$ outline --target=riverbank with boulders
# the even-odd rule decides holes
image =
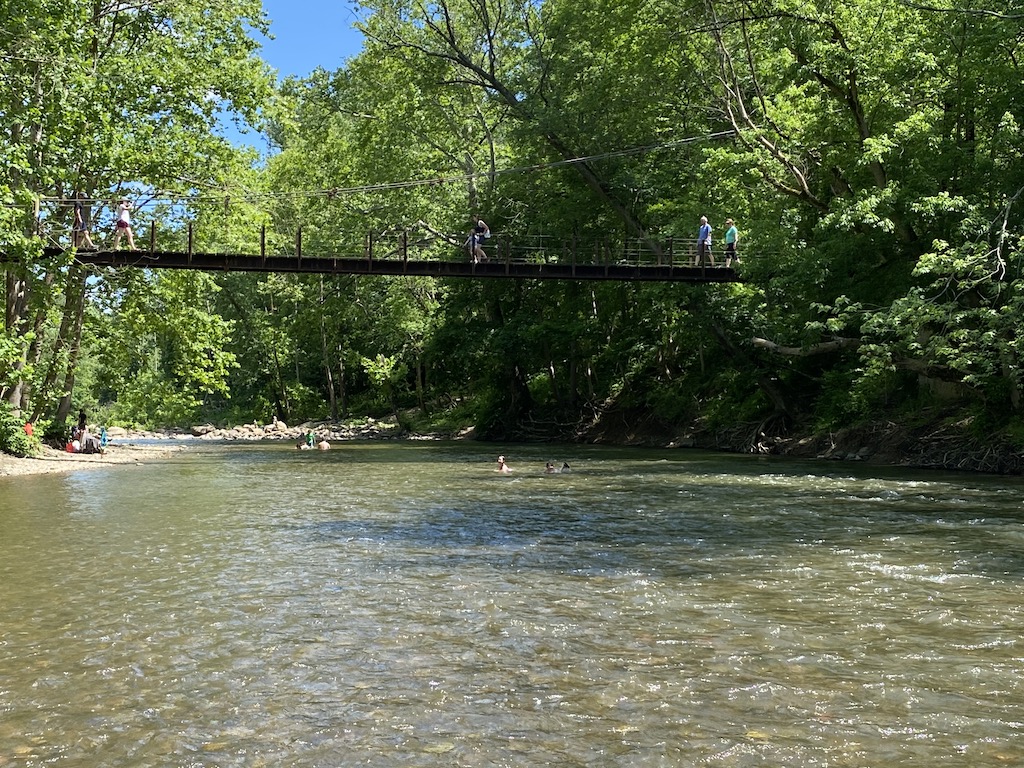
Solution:
[[[427,434],[410,434],[393,422],[371,419],[354,422],[308,422],[292,427],[277,420],[265,425],[254,423],[220,429],[212,425],[198,425],[189,429],[137,430],[115,426],[105,427],[108,443],[104,452],[91,454],[68,452],[54,445],[43,445],[35,457],[17,457],[0,452],[0,477],[57,473],[154,462],[161,460],[176,451],[184,450],[195,441],[239,442],[269,440],[304,443],[307,433],[312,432],[316,443],[376,439],[428,440],[466,437],[472,430],[455,435]],[[99,434],[99,425],[89,427],[92,434]]]
[[[364,439],[394,439],[427,440],[454,437],[448,435],[411,433],[403,429],[393,420],[368,419],[348,422],[316,421],[290,426],[278,419],[264,425],[254,423],[224,428],[209,424],[193,426],[190,430],[167,433],[168,437],[190,437],[203,440],[240,441],[265,440],[276,440],[302,442],[311,431],[315,441],[337,442]],[[108,429],[108,435],[115,436],[115,431]]]
[[[1024,474],[1024,451],[1003,441],[979,439],[965,424],[929,422],[913,427],[885,421],[816,435],[798,434],[768,434],[757,425],[737,426],[727,430],[675,429],[652,421],[620,419],[617,429],[613,418],[608,420],[599,428],[575,437],[577,442],[638,447],[693,449],[737,453],[752,453],[841,462],[856,462],[874,465],[1012,475]],[[18,458],[0,453],[0,476],[55,472],[158,460],[169,451],[185,449],[190,441],[219,442],[280,441],[303,444],[311,431],[315,442],[338,443],[355,440],[444,440],[473,439],[475,435],[471,427],[452,433],[417,433],[404,430],[394,419],[365,419],[347,422],[317,421],[290,426],[276,419],[268,424],[250,423],[226,428],[204,423],[187,429],[131,430],[113,426],[106,429],[110,445],[103,455],[69,454],[46,446],[38,458]],[[553,441],[568,442],[565,437],[551,436]]]

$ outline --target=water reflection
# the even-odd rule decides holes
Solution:
[[[1020,746],[1022,687],[1020,582],[1024,551],[1019,480],[919,474],[675,452],[529,446],[510,456],[508,446],[344,444],[325,454],[267,445],[200,447],[159,465],[6,482],[0,488],[0,765],[392,765],[947,765],[992,766],[1024,762]],[[505,452],[516,473],[505,478],[492,471],[495,455]],[[571,474],[544,475],[546,460],[570,461]]]

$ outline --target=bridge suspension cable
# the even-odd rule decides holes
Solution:
[[[348,195],[401,190],[424,186],[437,186],[488,177],[538,172],[585,163],[630,156],[675,148],[700,142],[723,140],[735,134],[730,130],[655,144],[524,166],[434,177],[425,179],[414,179],[346,187],[270,192],[235,191],[209,186],[209,191],[184,193],[162,190],[158,190],[142,195],[148,199],[146,205],[161,203],[175,204],[194,203],[222,203],[227,199],[236,199],[241,202],[254,202],[259,200],[324,198],[333,199]],[[42,197],[42,202],[70,204],[77,200],[73,197]],[[80,202],[104,203],[109,201],[109,197],[97,198],[79,198]]]

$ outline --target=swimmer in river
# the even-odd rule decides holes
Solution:
[[[497,464],[497,472],[504,474],[508,474],[512,473],[512,469],[507,465],[505,461],[505,457],[503,455],[498,457]]]
[[[554,464],[550,461],[545,464],[545,473],[550,474],[555,474],[568,472],[571,470],[570,466],[567,462],[563,462],[561,468],[556,468]]]

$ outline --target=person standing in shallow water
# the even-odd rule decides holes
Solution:
[[[502,474],[511,474],[512,470],[505,461],[505,457],[502,455],[498,457],[497,464],[497,471]]]

